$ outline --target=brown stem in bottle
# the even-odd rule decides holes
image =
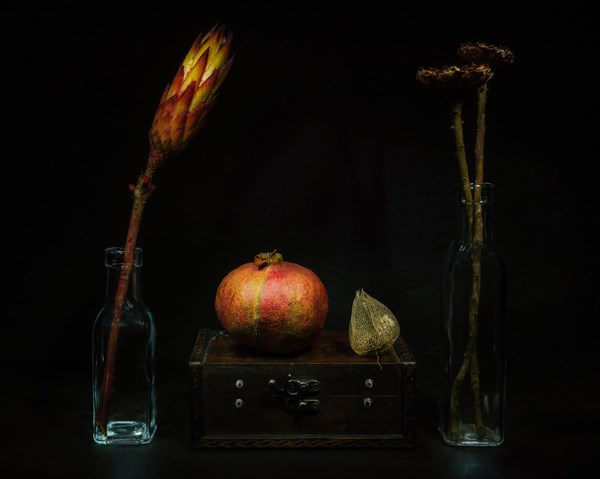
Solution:
[[[129,286],[131,274],[135,260],[135,252],[140,225],[145,205],[155,187],[152,183],[153,169],[149,166],[144,173],[140,175],[135,186],[130,185],[133,198],[133,205],[128,229],[122,266],[118,281],[108,338],[101,390],[101,397],[96,416],[96,425],[103,435],[107,435],[109,401],[112,393],[115,371],[116,354],[117,350],[119,333],[119,324],[122,315],[126,294]],[[151,160],[158,153],[153,150],[150,156]]]
[[[481,190],[483,183],[484,165],[485,105],[487,93],[487,83],[478,88],[478,108],[475,150],[475,181],[473,187],[473,196],[472,202],[466,201],[465,206],[467,212],[472,211],[473,233],[469,237],[472,253],[472,282],[468,318],[469,330],[468,339],[461,366],[455,378],[451,391],[449,420],[450,434],[453,439],[458,439],[458,391],[468,372],[470,373],[471,390],[473,398],[473,413],[476,430],[479,437],[483,437],[485,433],[483,422],[480,387],[480,376],[477,347],[478,321],[481,287],[481,250],[483,238],[483,225],[481,195]]]
[[[452,127],[454,134],[456,149],[456,155],[458,162],[461,183],[465,200],[468,204],[472,203],[471,186],[470,188],[469,172],[467,164],[464,139],[462,113],[462,97],[457,97],[452,100],[451,105]],[[472,232],[472,212],[467,210],[469,236]]]
[[[473,238],[473,268],[471,313],[474,317],[475,329],[477,329],[481,288],[481,252],[483,237],[483,224],[481,194],[481,190],[483,186],[484,168],[484,146],[486,122],[485,116],[487,92],[487,82],[478,88],[478,103],[477,126],[475,148],[475,173],[474,196],[474,218],[475,224]],[[483,437],[485,433],[483,421],[480,386],[480,377],[476,344],[471,352],[471,382],[473,398],[475,426],[479,437]],[[475,333],[475,342],[477,335]]]
[[[470,370],[471,387],[474,401],[474,413],[477,431],[481,437],[483,429],[480,400],[479,371],[477,351],[478,315],[480,296],[481,272],[480,264],[481,240],[472,242],[472,286],[469,304],[468,323],[469,328],[467,344],[463,356],[463,361],[451,387],[449,425],[451,438],[455,440],[459,438],[458,411],[459,406],[458,393],[461,386],[467,374]],[[477,235],[478,226],[481,222],[481,216],[475,216],[475,229]],[[472,208],[472,204],[466,203],[465,208]]]
[[[466,209],[468,225],[468,235],[471,239],[473,216],[471,187],[466,157],[463,128],[462,111],[462,97],[457,97],[452,100],[451,106],[452,128],[454,135],[456,150],[456,156],[458,161],[461,184],[465,201],[464,206]],[[471,356],[471,349],[468,342],[462,364],[453,382],[451,389],[449,411],[449,423],[450,435],[452,439],[458,439],[458,412],[459,404],[458,393],[460,386],[464,380],[469,369]],[[469,331],[469,342],[472,328],[470,324]]]

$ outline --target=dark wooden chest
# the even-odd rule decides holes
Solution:
[[[310,349],[291,356],[262,355],[238,345],[224,332],[204,329],[199,332],[189,363],[191,395],[191,449],[225,448],[413,448],[415,443],[415,419],[414,415],[416,362],[405,342],[399,337],[393,349],[377,357],[358,356],[350,347],[346,331],[324,330]]]

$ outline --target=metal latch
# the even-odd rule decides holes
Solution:
[[[292,379],[290,374],[283,386],[277,386],[275,379],[269,379],[268,386],[276,391],[283,399],[286,410],[294,412],[309,413],[317,412],[320,408],[320,404],[319,400],[311,397],[319,392],[321,388],[320,381],[313,379]]]

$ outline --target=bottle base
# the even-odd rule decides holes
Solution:
[[[456,446],[479,447],[493,447],[500,446],[505,440],[499,432],[486,427],[484,435],[480,437],[477,433],[475,425],[467,423],[461,423],[459,425],[457,437],[453,437],[440,427],[439,431],[446,445]]]
[[[113,421],[108,423],[107,431],[107,435],[102,434],[96,427],[93,438],[96,443],[102,445],[141,445],[150,443],[152,440],[156,431],[156,427],[151,431],[146,424],[138,421]]]

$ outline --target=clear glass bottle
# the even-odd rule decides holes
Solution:
[[[119,280],[124,260],[124,247],[113,247],[105,249],[105,264],[107,275],[105,303],[96,318],[93,329],[92,359],[93,363],[93,440],[99,444],[120,444],[127,445],[151,443],[156,431],[157,402],[156,397],[156,332],[153,314],[142,298],[141,271],[143,263],[142,249],[136,247],[129,285],[124,300],[122,313],[119,321],[113,324],[113,313]],[[114,358],[111,369],[109,338],[112,331],[116,336],[113,348]]]
[[[463,191],[459,189],[458,200],[459,236],[451,243],[444,258],[441,344],[442,384],[439,406],[439,431],[446,444],[460,446],[498,446],[504,442],[506,363],[504,331],[506,302],[506,279],[504,262],[494,243],[491,208],[494,188],[490,182],[479,186],[471,185],[472,204],[466,201]],[[477,217],[481,218],[479,234],[477,230]]]

